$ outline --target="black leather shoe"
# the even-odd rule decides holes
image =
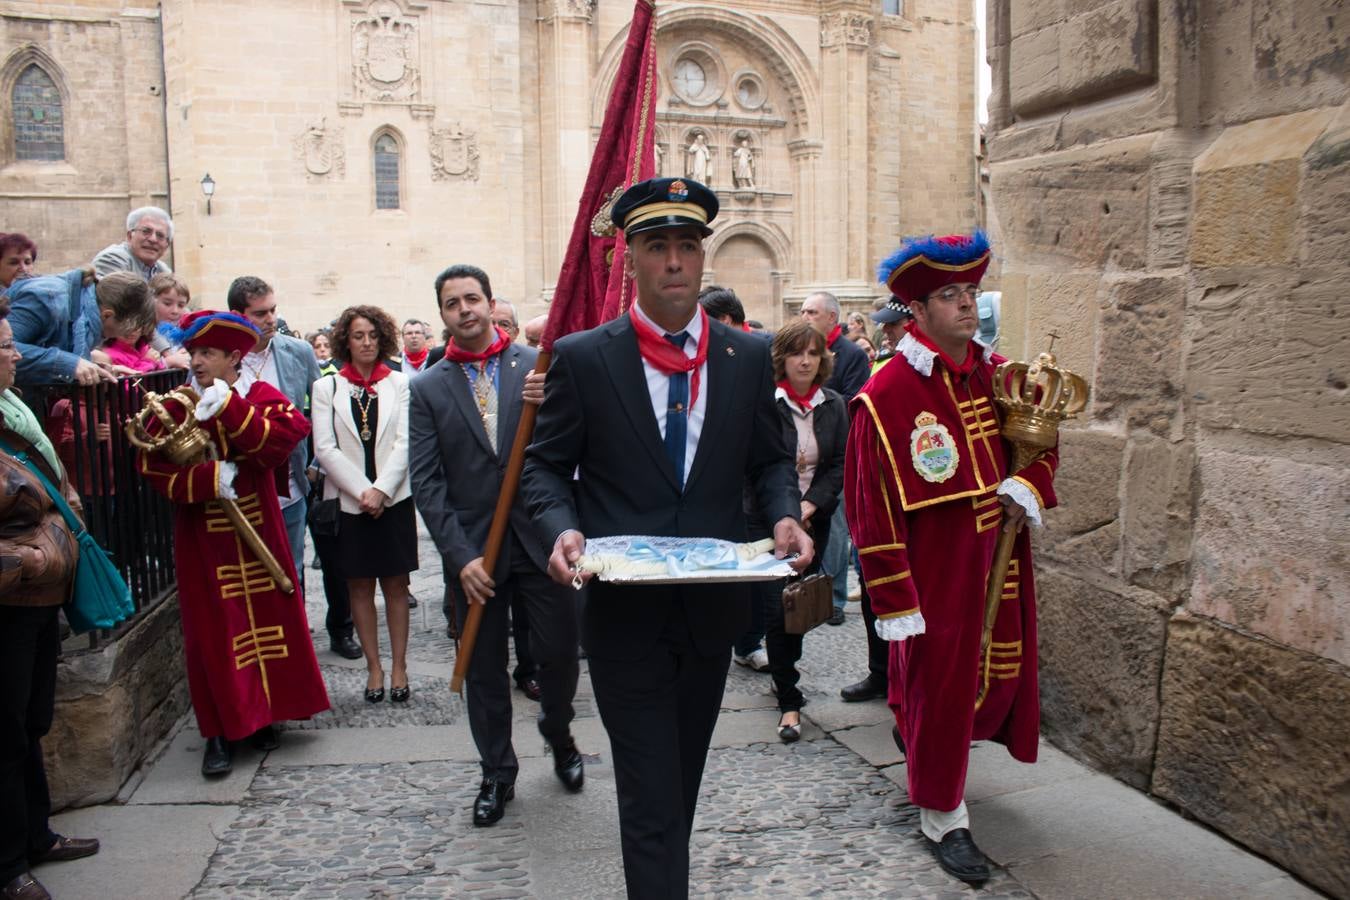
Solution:
[[[71,838],[57,835],[55,842],[45,850],[39,853],[30,854],[28,858],[30,864],[75,860],[96,854],[100,848],[99,840],[90,838],[89,839]]]
[[[223,776],[229,773],[232,769],[232,748],[229,742],[222,737],[213,737],[206,740],[201,771],[202,775],[209,778]]]
[[[32,876],[31,872],[24,872],[16,877],[0,888],[0,898],[7,900],[51,900],[51,894]]]
[[[459,636],[458,630],[456,624],[453,622],[447,622],[446,629],[446,637],[453,641],[458,640]]]
[[[870,674],[859,682],[843,687],[840,692],[841,698],[846,702],[859,702],[877,699],[885,699],[887,695],[886,681]]]
[[[990,877],[990,870],[984,856],[975,844],[968,829],[956,829],[946,835],[940,843],[925,837],[926,842],[944,871],[956,878],[972,885],[980,885]]]
[[[537,680],[533,677],[527,677],[516,681],[517,687],[528,699],[538,703],[542,697],[542,690]]]
[[[269,752],[275,750],[279,747],[279,739],[277,731],[273,725],[268,725],[260,729],[251,736],[250,740],[254,748],[264,752]]]
[[[330,650],[343,658],[351,660],[360,659],[363,654],[360,646],[352,634],[349,634],[330,638]]]
[[[584,783],[584,764],[583,759],[576,747],[574,739],[569,736],[565,741],[549,746],[553,756],[555,773],[562,784],[569,792],[576,793],[582,790]]]
[[[408,597],[408,605],[409,609],[417,609],[419,605],[419,602],[416,597],[409,592]]]
[[[834,626],[840,626],[844,624],[846,620],[846,614],[844,608],[835,608],[830,618],[827,620],[827,624]]]
[[[892,739],[902,756],[907,756],[907,751],[901,734],[897,725],[892,725]]]
[[[490,780],[483,780],[473,806],[473,823],[477,828],[493,825],[503,817],[506,803],[514,797],[514,787],[510,784],[505,784]]]
[[[411,690],[409,685],[397,686],[391,685],[390,692],[390,700],[394,703],[406,703],[410,698]]]

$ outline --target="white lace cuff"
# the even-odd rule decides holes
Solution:
[[[1035,495],[1027,485],[1013,478],[1005,478],[997,490],[997,495],[1008,496],[1025,510],[1028,522],[1037,527],[1042,527],[1040,505]]]
[[[218,468],[218,498],[226,500],[237,500],[238,496],[233,486],[233,482],[237,475],[237,464],[229,461],[220,461]]]
[[[887,641],[900,641],[916,635],[924,634],[926,630],[926,624],[921,612],[917,610],[908,614],[886,618],[878,618],[875,623],[875,631],[880,638]]]

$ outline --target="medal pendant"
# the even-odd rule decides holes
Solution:
[[[369,429],[363,427],[361,430],[359,435],[361,440],[364,442],[370,440],[372,435]]]

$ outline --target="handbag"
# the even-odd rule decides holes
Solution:
[[[785,633],[801,636],[828,620],[833,615],[832,580],[822,573],[802,578],[789,580],[782,593]]]
[[[42,483],[55,507],[62,515],[77,544],[79,555],[71,597],[64,606],[66,618],[74,632],[83,633],[97,629],[109,629],[128,618],[136,611],[129,587],[103,549],[88,532],[57,488],[25,452],[17,452],[1,441],[0,448],[25,465]]]
[[[340,498],[323,499],[326,476],[320,474],[311,487],[307,515],[308,523],[314,535],[325,537],[336,537],[339,531],[340,519]],[[332,410],[335,442],[338,440],[335,426],[335,410]],[[336,392],[336,377],[328,376],[333,385],[333,392]]]

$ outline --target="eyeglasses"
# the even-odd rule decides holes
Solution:
[[[936,297],[946,302],[955,302],[963,296],[968,298],[973,301],[976,300],[980,292],[978,286],[973,285],[963,288],[951,285],[930,295],[930,298]]]
[[[0,342],[0,351],[12,351],[17,347],[14,341],[10,340],[5,342]]]
[[[148,227],[141,227],[133,230],[143,238],[149,238],[153,237],[158,240],[164,241],[168,241],[168,234],[164,231]]]

